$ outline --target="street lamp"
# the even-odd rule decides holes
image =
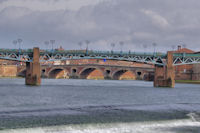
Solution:
[[[122,41],[119,42],[121,49],[121,53],[124,45],[124,42]]]
[[[44,43],[46,46],[46,50],[48,50],[49,41],[45,41]]]
[[[89,47],[88,46],[90,43],[90,41],[88,40],[85,41],[86,45],[86,49],[87,51]]]
[[[18,42],[17,40],[14,40],[13,43],[15,47],[16,50],[16,46]]]
[[[79,42],[78,45],[80,46],[80,50],[82,50],[82,42]]]
[[[52,45],[52,53],[54,48],[53,45],[55,44],[55,40],[50,40],[50,42]]]
[[[111,43],[112,51],[114,50],[115,44],[116,43]]]
[[[23,40],[19,38],[18,40],[17,38],[17,42],[19,43],[19,49],[21,49],[21,44]]]
[[[152,44],[154,48],[154,52],[155,54],[155,49],[157,45],[155,42]]]

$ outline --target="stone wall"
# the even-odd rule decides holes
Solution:
[[[16,77],[17,73],[17,66],[15,65],[0,65],[0,77]]]
[[[193,65],[193,71],[192,80],[200,80],[200,64],[197,64]]]

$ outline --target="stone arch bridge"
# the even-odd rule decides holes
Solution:
[[[119,60],[135,62],[145,63],[154,65],[155,67],[154,74],[155,72],[154,81],[154,87],[174,87],[175,81],[174,66],[180,65],[193,64],[200,64],[200,54],[175,53],[172,51],[168,51],[166,54],[162,53],[147,53],[143,52],[143,53],[128,52],[98,51],[73,51],[73,50],[58,52],[60,51],[49,51],[41,50],[38,48],[34,48],[29,50],[24,50],[0,49],[0,59],[13,60],[26,63],[26,77],[25,81],[26,85],[41,85],[41,62],[50,62],[58,60],[61,61],[65,60],[78,59],[90,59]],[[85,70],[81,69],[72,69],[72,73],[78,73],[75,75],[81,78],[87,77],[88,73],[91,73],[98,68],[89,68]],[[105,76],[104,72],[110,73],[110,78],[118,78],[120,74],[128,70],[120,70],[113,75],[114,71],[108,70],[104,71],[103,69],[99,68],[99,69]],[[57,73],[63,69],[59,68],[54,72]],[[45,68],[42,72],[46,72]],[[71,71],[69,69],[69,77]],[[68,73],[67,69],[64,70]],[[81,71],[79,73],[79,70],[83,70]],[[138,74],[143,74],[139,72]],[[52,74],[53,76],[53,71]]]
[[[84,64],[82,65],[41,65],[41,76],[44,78],[66,78],[85,79],[108,79],[119,80],[123,79],[142,80],[152,81],[154,78],[154,68],[136,67],[128,66],[108,65],[88,64]],[[19,66],[18,69],[18,76],[22,76],[25,77],[26,73],[26,66]]]

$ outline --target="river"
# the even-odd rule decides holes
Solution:
[[[42,79],[42,86],[28,86],[24,85],[24,79],[0,79],[0,133],[19,133],[24,132],[29,133],[144,133],[153,133],[157,132],[168,133],[200,133],[200,85],[186,84],[176,84],[175,88],[154,88],[152,82],[136,81],[99,80],[83,80],[61,79]]]

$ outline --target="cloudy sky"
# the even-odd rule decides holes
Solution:
[[[89,45],[89,49],[102,50],[111,50],[111,43],[116,43],[114,50],[120,50],[119,42],[124,41],[123,50],[140,51],[145,51],[143,50],[153,51],[152,43],[156,42],[157,46],[156,50],[162,51],[171,50],[173,45],[184,44],[189,48],[200,51],[200,0],[0,0],[0,48],[14,48],[13,40],[20,38],[23,39],[22,48],[31,48],[35,46],[39,46],[42,48],[46,48],[44,42],[48,40],[57,40],[53,47],[57,47],[61,45],[66,49],[80,49],[78,42],[83,42],[82,48],[86,48],[85,40],[89,40],[91,42]],[[147,49],[142,47],[147,44]]]

